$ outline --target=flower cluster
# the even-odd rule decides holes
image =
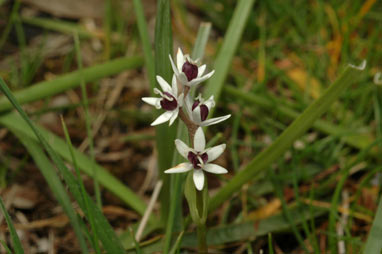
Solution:
[[[212,71],[203,75],[206,69],[206,65],[200,65],[199,60],[192,60],[189,55],[184,55],[179,47],[177,54],[176,65],[170,55],[169,56],[174,73],[171,86],[160,76],[155,76],[162,90],[155,88],[154,93],[160,97],[146,97],[142,98],[143,101],[159,109],[166,110],[150,125],[154,126],[168,121],[171,126],[178,116],[183,120],[189,129],[189,133],[191,138],[192,148],[186,145],[183,141],[176,139],[175,144],[178,151],[188,162],[182,163],[165,171],[165,173],[181,173],[193,170],[193,179],[196,187],[199,191],[203,189],[205,180],[203,171],[218,174],[228,173],[226,169],[216,164],[210,163],[216,159],[224,152],[226,145],[223,144],[209,148],[205,148],[206,142],[202,127],[218,123],[228,119],[230,115],[208,119],[209,112],[215,104],[213,95],[206,100],[200,95],[193,99],[188,92],[190,88],[197,85],[211,77],[215,73]],[[182,112],[184,106],[186,113]]]

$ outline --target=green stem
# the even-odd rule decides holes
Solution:
[[[198,253],[200,254],[204,254],[208,253],[208,251],[206,239],[206,225],[204,224],[199,224],[197,227],[197,231],[198,249]]]
[[[203,221],[197,223],[197,231],[198,247],[199,253],[208,253],[206,237],[206,228],[205,221]],[[203,217],[203,194],[203,190],[201,191],[196,191],[196,203],[198,212],[200,217]]]

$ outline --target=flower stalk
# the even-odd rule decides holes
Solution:
[[[208,188],[205,173],[224,174],[228,172],[225,168],[213,163],[224,151],[226,147],[225,143],[210,148],[206,148],[206,140],[202,127],[222,122],[230,117],[230,115],[208,119],[208,114],[215,105],[214,96],[212,96],[206,100],[200,95],[194,99],[189,92],[191,87],[194,87],[208,79],[214,74],[214,70],[204,75],[207,65],[200,65],[199,60],[191,59],[188,55],[184,55],[180,48],[177,50],[176,65],[170,55],[169,57],[174,72],[172,80],[171,86],[160,76],[155,77],[161,88],[161,90],[154,88],[154,92],[160,97],[146,97],[142,98],[143,101],[157,108],[165,111],[151,124],[152,126],[168,122],[171,126],[178,117],[182,120],[187,127],[190,146],[186,145],[182,140],[176,139],[175,144],[178,151],[186,161],[167,170],[163,173],[183,173],[188,172],[184,193],[188,203],[191,216],[197,227],[198,243],[198,247],[199,253],[208,253],[206,237],[206,224],[208,209]]]

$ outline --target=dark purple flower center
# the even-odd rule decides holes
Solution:
[[[177,108],[177,101],[174,96],[173,96],[169,93],[168,92],[164,92],[164,94],[168,97],[172,98],[172,100],[168,100],[168,99],[164,97],[160,102],[161,107],[166,110],[169,111],[171,111]]]
[[[201,120],[204,121],[206,120],[209,112],[209,110],[207,106],[203,104],[200,105],[200,110]],[[197,100],[193,103],[192,108],[193,111],[200,103],[200,102],[201,101]]]
[[[198,73],[198,67],[195,65],[187,61],[183,64],[182,68],[182,72],[185,73],[186,76],[188,81],[190,81],[197,77]]]
[[[199,105],[200,101],[199,100],[195,100],[195,101],[192,106],[192,110],[193,110]]]
[[[208,160],[208,156],[207,153],[200,154],[199,152],[196,154],[190,151],[187,156],[189,161],[190,161],[194,168],[194,169],[198,169],[202,168],[197,164],[200,164],[199,157],[205,164]]]

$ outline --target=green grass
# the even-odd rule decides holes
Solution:
[[[70,231],[74,232],[81,253],[125,253],[122,243],[112,228],[121,228],[118,220],[114,218],[112,227],[101,211],[101,195],[104,203],[135,211],[139,219],[125,218],[124,231],[129,237],[123,240],[123,246],[128,246],[128,253],[180,253],[185,249],[196,249],[197,241],[187,208],[183,209],[185,175],[163,175],[162,171],[183,161],[174,150],[174,137],[187,139],[183,124],[169,128],[166,124],[156,127],[154,135],[149,126],[157,111],[145,111],[138,97],[147,96],[157,85],[154,75],[160,75],[170,82],[172,75],[168,55],[176,52],[178,45],[193,58],[201,57],[208,70],[215,70],[214,76],[199,88],[205,96],[214,94],[217,104],[211,115],[233,114],[228,121],[206,129],[207,142],[227,144],[227,150],[217,162],[229,170],[229,175],[208,177],[211,200],[207,238],[211,251],[233,253],[239,249],[254,253],[260,248],[274,254],[279,249],[286,253],[338,253],[339,241],[343,241],[347,253],[380,253],[382,203],[380,197],[382,134],[381,108],[382,102],[382,88],[373,84],[373,77],[381,68],[381,6],[378,1],[262,1],[246,0],[198,1],[160,0],[154,10],[142,0],[132,0],[126,13],[121,0],[104,2],[104,12],[96,22],[97,30],[89,30],[77,19],[64,19],[53,15],[27,16],[22,10],[28,7],[22,2],[0,1],[0,10],[6,22],[0,25],[0,53],[4,58],[17,53],[6,66],[0,58],[1,87],[6,96],[0,96],[0,125],[8,130],[11,135],[2,133],[1,172],[1,186],[8,188],[17,183],[26,166],[34,164],[45,178],[52,193],[70,221]],[[137,194],[137,187],[126,186],[125,180],[114,177],[110,169],[125,172],[123,160],[104,164],[97,161],[97,148],[115,127],[126,131],[121,137],[121,142],[131,158],[144,158],[142,164],[131,166],[140,174],[148,161],[152,148],[156,150],[158,162],[153,166],[164,181],[158,208],[154,210],[141,242],[137,243],[128,228],[135,229],[145,211],[152,190]],[[102,79],[109,78],[114,82],[121,72],[128,72],[126,84],[114,108],[107,112],[103,131],[94,136],[91,128],[99,100],[103,95]],[[78,133],[65,130],[65,138],[59,137],[36,122],[47,113],[63,114],[67,123],[82,122],[85,130],[80,131],[90,142],[89,152],[83,153],[76,149]],[[45,56],[47,42],[43,37],[55,33],[72,37],[76,33],[71,51],[66,56]],[[7,252],[23,253],[9,217],[2,205],[12,242],[0,241]],[[73,96],[81,93],[78,101],[62,106],[49,107],[57,96],[69,97],[67,92]],[[42,42],[31,51],[30,27],[36,28]],[[339,222],[343,219],[343,205],[348,206],[350,213],[342,228],[343,236],[337,234]],[[94,194],[88,195],[80,174],[90,176]],[[14,171],[12,161],[18,158],[21,144],[26,148],[24,159]],[[363,72],[346,66],[358,63],[365,59],[369,65]],[[79,217],[72,201],[77,203],[85,217]],[[351,193],[348,203],[344,204],[343,192]],[[123,202],[105,199],[111,193]],[[85,119],[76,119],[78,110],[84,112]],[[96,51],[92,47],[98,42],[103,46]],[[64,163],[68,163],[76,170],[72,173]],[[45,79],[51,72],[57,76],[52,79]],[[11,111],[16,108],[21,115]],[[80,44],[86,49],[80,52]]]
[[[4,216],[8,226],[11,236],[12,241],[14,246],[14,250],[15,254],[23,254],[24,252],[21,243],[14,226],[12,221],[7,211],[3,202],[2,198],[0,198],[0,206],[3,216]],[[10,252],[8,248],[7,247],[9,253]]]

